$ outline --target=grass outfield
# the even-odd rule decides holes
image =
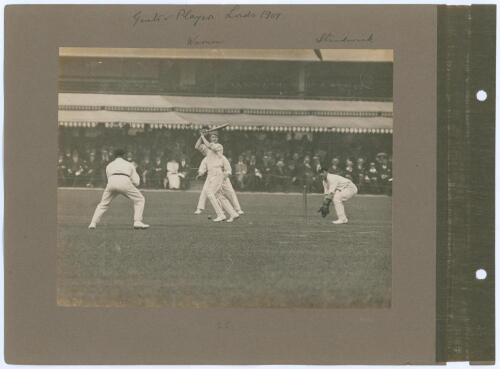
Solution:
[[[390,307],[391,284],[391,198],[382,196],[356,196],[345,204],[350,221],[348,225],[332,226],[333,215],[323,220],[316,212],[322,200],[321,195],[308,195],[308,220],[306,224],[303,212],[302,194],[239,194],[239,199],[246,214],[234,223],[214,223],[207,219],[207,214],[193,215],[198,196],[196,192],[145,192],[146,202],[144,221],[152,225],[148,231],[132,230],[132,203],[122,197],[117,198],[96,230],[90,232],[87,227],[102,190],[58,189],[58,304],[66,306],[231,307],[295,307],[299,308],[356,307]]]

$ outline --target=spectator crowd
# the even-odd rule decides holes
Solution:
[[[224,132],[220,142],[224,145],[224,153],[231,163],[233,172],[232,181],[235,188],[240,191],[291,192],[302,191],[305,187],[308,192],[322,192],[323,188],[319,173],[320,168],[326,167],[330,173],[338,174],[350,179],[357,185],[360,193],[381,194],[392,194],[392,158],[391,153],[392,139],[391,135],[342,135],[330,133],[288,133],[236,132]],[[125,129],[106,129],[99,132],[94,129],[71,129],[61,128],[59,137],[58,184],[63,187],[103,187],[106,183],[105,166],[113,159],[112,153],[115,148],[123,148],[127,151],[126,159],[134,163],[141,178],[141,188],[182,190],[192,186],[202,156],[193,147],[198,133],[191,131],[157,130],[153,132],[131,132]]]

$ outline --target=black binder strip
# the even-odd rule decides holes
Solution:
[[[469,361],[477,364],[492,363],[495,359],[494,272],[495,146],[495,54],[496,6],[462,6],[438,7],[438,74],[437,79],[438,109],[437,256],[437,307],[436,358],[438,362],[457,361]],[[475,95],[482,89],[488,94],[486,101],[479,101]],[[476,279],[476,272],[481,269],[487,272],[486,279]]]

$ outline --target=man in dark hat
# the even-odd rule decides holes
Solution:
[[[97,206],[88,229],[95,229],[102,216],[108,209],[113,199],[118,195],[122,195],[133,201],[134,207],[134,229],[146,229],[150,226],[143,223],[142,218],[145,202],[144,197],[137,188],[140,182],[140,179],[133,164],[124,159],[125,151],[121,149],[117,149],[114,153],[115,159],[106,166],[106,174],[108,181],[107,185],[102,196],[101,202]]]

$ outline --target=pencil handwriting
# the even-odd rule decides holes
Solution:
[[[372,43],[374,38],[373,33],[365,36],[340,35],[335,34],[331,32],[323,33],[318,37],[314,40],[318,43],[354,43],[365,42]]]
[[[182,22],[190,24],[194,27],[211,23],[217,20],[234,23],[234,22],[252,20],[266,22],[275,22],[280,21],[284,17],[282,12],[270,10],[265,8],[262,10],[257,10],[239,5],[235,5],[228,11],[221,14],[217,14],[207,12],[203,12],[198,9],[182,8],[169,12],[171,13],[157,11],[151,12],[146,12],[142,10],[136,11],[132,16],[132,26],[135,27],[141,25],[157,25],[178,22]]]

